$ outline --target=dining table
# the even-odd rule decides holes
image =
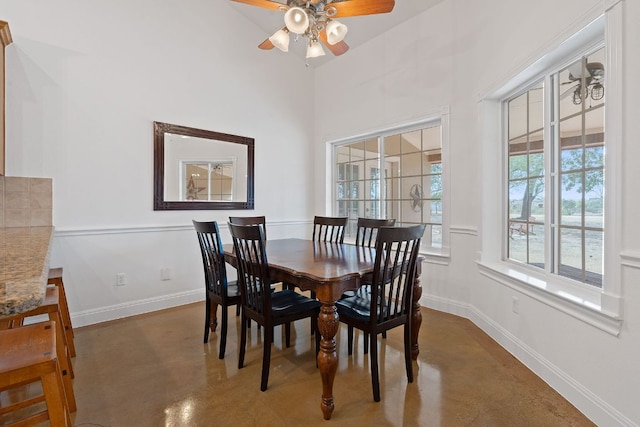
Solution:
[[[339,327],[339,316],[335,305],[345,291],[356,290],[373,273],[375,261],[375,249],[346,243],[332,243],[293,238],[266,240],[266,250],[271,279],[276,283],[281,282],[298,287],[303,291],[313,291],[321,304],[321,308],[318,319],[318,330],[321,335],[320,349],[317,358],[322,384],[321,409],[324,419],[329,420],[334,410],[333,387],[338,365],[335,337]],[[419,302],[422,291],[420,276],[423,257],[418,257],[417,272],[413,287],[413,300],[411,326],[411,349],[412,357],[415,361],[419,355],[418,335],[422,320]],[[227,244],[223,246],[225,253],[225,262],[236,268],[236,258],[232,244]]]

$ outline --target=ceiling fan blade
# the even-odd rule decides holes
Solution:
[[[322,30],[318,35],[320,39],[323,43],[335,56],[339,56],[343,54],[348,51],[349,47],[345,41],[341,41],[333,45],[329,44],[327,39],[326,30]]]
[[[274,47],[273,43],[267,38],[259,45],[258,46],[260,49],[267,50],[273,49]]]
[[[281,7],[286,7],[286,4],[281,3],[269,0],[231,0],[236,2],[250,5],[264,8],[276,11],[279,11]]]
[[[345,1],[330,3],[325,9],[328,7],[334,7],[337,11],[335,18],[339,18],[364,15],[386,13],[391,12],[395,5],[395,0],[345,0]]]

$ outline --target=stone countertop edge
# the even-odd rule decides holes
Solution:
[[[0,318],[26,312],[35,308],[43,303],[48,279],[49,262],[54,232],[54,227],[20,227],[0,229]]]

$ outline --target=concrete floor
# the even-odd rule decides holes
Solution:
[[[272,356],[268,391],[260,392],[262,332],[251,326],[244,369],[237,370],[237,348],[240,322],[231,309],[227,352],[224,360],[218,359],[218,335],[213,333],[208,344],[203,344],[204,302],[75,329],[77,356],[74,360],[74,386],[78,409],[71,417],[76,426],[284,426],[510,426],[593,426],[591,422],[557,393],[466,319],[422,308],[423,321],[419,339],[421,352],[414,368],[414,383],[407,382],[403,358],[402,327],[391,331],[386,340],[378,336],[382,401],[373,402],[368,355],[363,354],[361,333],[356,333],[354,355],[347,357],[346,327],[341,325],[338,337],[339,366],[334,385],[335,409],[331,420],[325,421],[320,410],[321,382],[314,358],[314,342],[309,333],[309,320],[297,321],[292,328],[292,347],[284,348],[281,327],[277,328]],[[9,419],[0,417],[1,425]],[[6,392],[0,398],[10,399]]]

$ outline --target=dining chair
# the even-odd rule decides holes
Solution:
[[[0,391],[8,391],[9,396],[0,409],[0,423],[5,413],[21,418],[3,425],[19,426],[29,426],[42,425],[43,421],[49,421],[47,425],[64,427],[73,425],[71,421],[68,392],[74,391],[65,389],[59,361],[61,356],[58,352],[56,327],[54,321],[47,321],[0,331],[0,348],[4,349],[0,364]],[[31,396],[20,389],[26,385],[30,388],[32,383],[40,383],[41,394]],[[33,410],[25,412],[26,407]]]
[[[43,303],[27,311],[3,317],[4,321],[0,328],[21,329],[25,323],[36,322],[43,323],[36,319],[43,317],[47,317],[55,331],[55,337],[56,353],[62,377],[67,404],[70,412],[75,412],[77,408],[72,380],[74,374],[70,351],[65,330],[65,326],[64,319],[61,313],[60,296],[58,287],[54,286],[50,287],[46,286]]]
[[[312,240],[316,242],[337,243],[344,243],[345,230],[348,222],[348,217],[338,217],[314,216]],[[311,291],[310,294],[311,298],[315,299],[316,295],[315,291]],[[314,333],[313,324],[311,328],[311,333]]]
[[[339,300],[336,305],[340,321],[348,325],[348,354],[352,355],[353,343],[353,327],[370,334],[370,361],[374,401],[380,401],[380,394],[377,339],[378,334],[396,327],[404,326],[404,343],[405,363],[408,381],[413,383],[413,370],[411,356],[411,314],[413,299],[413,286],[416,274],[416,265],[422,236],[425,229],[425,224],[407,227],[379,227],[375,249],[376,253],[370,293],[357,293],[352,297]]]
[[[342,243],[344,242],[345,229],[347,225],[348,217],[337,217],[315,216],[313,229],[312,240],[319,242]]]
[[[218,225],[216,221],[200,222],[193,220],[194,227],[197,234],[203,262],[206,292],[205,297],[205,318],[204,343],[208,343],[210,330],[214,332],[218,323],[212,320],[212,310],[216,309],[219,304],[222,308],[222,317],[220,339],[219,358],[224,359],[228,326],[228,307],[233,305],[240,306],[240,292],[236,281],[228,281],[227,278],[223,247]]]
[[[262,226],[263,231],[265,239],[267,239],[266,220],[266,216],[230,216],[228,221],[232,224],[247,225],[255,225],[257,224]]]
[[[389,227],[395,226],[396,220],[395,218],[383,219],[365,218],[359,217],[357,221],[356,246],[372,248],[375,248],[377,235],[379,228],[384,226]],[[346,291],[342,297],[346,298],[354,296],[356,292],[366,293],[370,293],[370,284],[367,277],[364,277],[361,285],[357,291]],[[369,349],[368,342],[369,334],[365,332],[363,334],[363,340],[364,354],[367,354]],[[386,338],[386,331],[382,331],[383,338]]]
[[[396,218],[382,219],[366,218],[358,217],[357,223],[356,246],[375,248],[377,233],[379,228],[385,226],[390,227],[395,226]]]
[[[241,292],[242,310],[242,320],[251,319],[264,326],[262,374],[261,381],[261,391],[267,390],[274,327],[278,325],[285,325],[285,341],[286,347],[290,347],[290,325],[293,321],[310,317],[316,329],[321,303],[291,290],[272,291],[264,292],[263,289],[270,287],[271,283],[263,229],[258,225],[241,225],[229,223],[235,252],[237,260],[238,280]],[[246,329],[242,327],[238,369],[243,368],[247,338]],[[319,349],[320,333],[315,333],[315,349],[317,354]]]
[[[265,240],[267,239],[266,220],[266,216],[229,216],[229,222],[233,224],[246,225],[261,225],[264,233]],[[241,304],[237,304],[236,315],[240,315],[240,310]],[[250,327],[250,322],[247,322],[247,327]]]

